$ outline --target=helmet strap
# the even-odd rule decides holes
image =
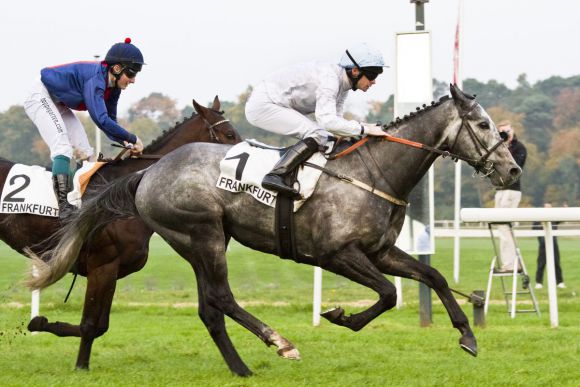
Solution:
[[[352,83],[352,90],[355,91],[357,90],[357,84],[360,79],[361,79],[363,75],[360,67],[358,64],[349,52],[350,51],[346,50],[346,54],[352,62],[354,65],[359,71],[359,74],[356,78],[352,73],[352,68],[347,69],[347,74]]]
[[[351,68],[347,69],[346,68],[346,72],[348,77],[352,84],[351,90],[356,91],[358,82],[362,77],[363,75],[359,68],[359,75],[355,77],[352,72],[353,69]]]
[[[111,67],[111,74],[113,75],[114,79],[114,83],[113,87],[116,88],[119,80],[121,77],[125,68],[125,67],[120,64],[116,64],[112,66]],[[115,71],[114,68],[117,65],[121,66],[119,71]]]

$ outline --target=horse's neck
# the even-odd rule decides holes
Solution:
[[[165,155],[170,152],[187,143],[202,141],[210,141],[209,137],[204,130],[204,126],[199,124],[202,120],[200,116],[195,116],[181,123],[177,124],[177,126],[167,131],[164,137],[159,138],[153,141],[153,143],[146,148],[146,153],[149,154]]]
[[[438,156],[437,154],[405,145],[396,143],[386,145],[384,141],[374,141],[370,145],[372,153],[385,174],[389,188],[397,195],[402,198],[406,198],[415,185],[420,181]],[[458,118],[457,111],[451,99],[427,111],[421,112],[419,116],[410,119],[395,130],[389,133],[393,136],[410,140],[432,147],[439,148],[446,141],[450,131],[457,123]]]

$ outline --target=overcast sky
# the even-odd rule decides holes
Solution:
[[[206,104],[217,94],[224,100],[234,101],[240,93],[269,73],[283,66],[310,60],[337,62],[345,48],[354,43],[364,41],[381,49],[388,63],[393,64],[395,33],[415,30],[415,8],[408,0],[211,0],[195,1],[173,0],[102,1],[84,0],[0,1],[0,39],[2,51],[0,78],[0,112],[15,104],[21,104],[28,88],[38,76],[42,67],[81,60],[92,60],[96,54],[103,56],[111,45],[129,36],[142,51],[147,64],[135,83],[123,92],[119,105],[121,115],[133,103],[153,92],[161,92],[177,100],[179,109],[190,103],[192,98]],[[463,75],[483,81],[494,79],[514,88],[518,74],[526,72],[531,83],[554,75],[566,77],[580,74],[580,2],[575,0],[465,0],[463,16]],[[425,7],[426,29],[432,31],[433,77],[449,82],[452,75],[452,52],[458,0],[431,0]],[[386,100],[393,91],[394,67],[379,78],[376,86],[366,93],[351,93],[347,107],[358,111],[370,100]]]

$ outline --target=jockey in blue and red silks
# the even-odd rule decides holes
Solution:
[[[131,43],[131,38],[126,38],[124,42],[114,44],[109,50],[103,62],[78,62],[41,69],[41,79],[29,93],[24,103],[25,111],[38,129],[42,138],[49,147],[52,161],[53,183],[59,206],[61,219],[71,207],[68,203],[70,160],[73,156],[73,147],[79,153],[81,159],[93,159],[94,150],[90,145],[83,126],[72,110],[87,110],[95,124],[112,140],[131,147],[134,154],[140,154],[144,147],[139,138],[122,127],[117,123],[117,103],[121,92],[134,82],[136,76],[144,64],[143,56],[139,49]]]

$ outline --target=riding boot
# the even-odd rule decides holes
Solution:
[[[292,171],[318,151],[319,147],[317,142],[312,138],[307,138],[291,146],[275,165],[272,171],[265,176],[262,182],[262,187],[271,190],[276,191],[283,195],[298,198],[300,197],[300,193],[295,189],[284,182],[284,177],[291,173]]]
[[[59,208],[59,219],[62,220],[69,216],[76,208],[67,201],[67,195],[69,191],[69,174],[58,174],[53,176],[53,186],[56,196]]]

